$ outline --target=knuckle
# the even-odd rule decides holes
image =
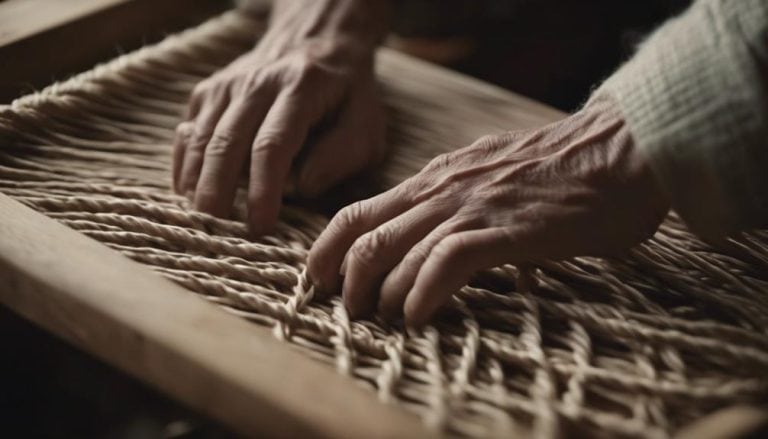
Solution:
[[[261,93],[268,84],[268,80],[271,76],[271,70],[265,69],[255,69],[246,73],[238,84],[242,84],[243,91],[246,96],[252,97]]]
[[[497,135],[483,135],[470,145],[460,150],[468,157],[485,158],[497,151],[500,146],[505,145],[509,143],[504,135]]]
[[[183,121],[178,124],[175,129],[177,134],[185,134],[187,133],[193,128],[194,124],[190,121]]]
[[[190,121],[185,121],[178,124],[175,129],[175,137],[180,140],[185,140],[189,136],[193,129],[193,123]]]
[[[274,135],[262,135],[255,139],[252,148],[252,154],[255,156],[269,156],[274,154],[280,150],[281,140],[278,136]]]
[[[209,80],[203,80],[195,85],[192,90],[191,95],[192,99],[197,100],[204,98],[207,94],[211,88],[211,84]]]
[[[460,235],[450,235],[437,244],[432,251],[432,256],[436,258],[440,261],[453,261],[460,257],[460,256],[466,247],[466,240]]]
[[[454,159],[453,154],[449,153],[445,153],[447,154],[442,154],[435,157],[429,162],[425,168],[425,170],[430,171],[438,171],[450,167],[454,163]]]
[[[414,205],[419,202],[417,194],[427,186],[425,182],[417,176],[411,177],[407,180],[391,189],[393,198],[399,199],[405,201],[406,204],[410,205]]]
[[[487,228],[489,223],[488,217],[489,212],[483,205],[476,205],[471,207],[459,209],[453,217],[447,221],[443,231],[445,239],[465,232]]]
[[[395,238],[394,234],[390,228],[385,226],[386,227],[380,227],[372,231],[367,233],[360,238],[362,240],[361,245],[367,247],[370,252],[375,253],[379,253],[383,249],[391,246],[394,244]]]
[[[367,210],[365,206],[363,201],[357,201],[339,211],[337,216],[339,224],[344,227],[354,225],[363,219]]]
[[[294,79],[298,87],[304,87],[315,86],[328,73],[320,60],[314,55],[311,52],[305,51],[298,58],[295,65],[294,75]]]
[[[202,150],[204,150],[209,142],[209,140],[213,134],[211,130],[202,127],[196,126],[192,133],[189,135],[190,141],[190,145],[191,149],[198,150],[202,153]]]
[[[236,140],[233,134],[225,132],[214,132],[211,136],[205,151],[206,156],[213,157],[220,157],[227,154],[233,142]]]
[[[499,138],[497,135],[484,135],[477,139],[475,143],[477,146],[484,147],[490,146],[496,144]]]
[[[367,233],[359,238],[353,245],[350,250],[350,258],[354,260],[359,265],[365,267],[370,267],[375,264],[380,247],[372,236],[372,233]]]
[[[418,246],[411,249],[406,255],[400,263],[404,271],[408,272],[417,273],[419,269],[424,262],[428,258],[428,253],[424,246]]]

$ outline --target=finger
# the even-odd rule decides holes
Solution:
[[[310,276],[317,289],[327,292],[337,291],[340,277],[339,270],[342,262],[348,250],[358,237],[389,220],[399,215],[414,204],[407,196],[407,181],[388,191],[371,198],[353,203],[338,212],[315,242],[310,251],[307,264]]]
[[[173,190],[178,194],[182,193],[179,182],[181,171],[184,160],[185,150],[189,140],[193,127],[192,121],[184,121],[177,126],[172,151],[172,178]]]
[[[433,230],[424,238],[411,248],[395,267],[387,275],[381,286],[378,310],[385,318],[392,319],[402,316],[405,299],[413,285],[420,269],[435,245],[451,234],[473,229],[476,224],[469,222],[462,222],[449,220],[441,224]]]
[[[297,190],[303,195],[312,197],[320,194],[341,181],[363,170],[366,166],[374,163],[383,158],[384,144],[384,114],[378,103],[372,104],[374,98],[360,95],[350,101],[339,115],[337,124],[312,147],[298,174]]]
[[[198,83],[197,83],[190,94],[189,100],[185,115],[185,120],[192,120],[196,119],[205,100],[208,93],[209,85],[213,79],[213,77],[211,77]]]
[[[247,158],[250,145],[273,100],[273,96],[269,91],[265,91],[254,100],[237,99],[231,103],[220,119],[210,140],[205,149],[204,159],[195,193],[194,205],[197,210],[221,217],[228,216],[234,200],[242,165]]]
[[[314,123],[295,94],[286,92],[279,95],[268,112],[251,147],[251,159],[249,175],[248,204],[248,220],[251,233],[255,235],[261,235],[273,227],[277,219],[282,201],[283,190],[289,173],[292,161],[305,139],[310,125]]]
[[[429,320],[435,311],[457,291],[469,281],[472,275],[481,270],[508,263],[514,263],[538,257],[538,252],[531,251],[539,237],[526,231],[511,232],[506,227],[462,232],[450,235],[438,243],[432,250],[420,269],[413,286],[407,296],[404,306],[405,318],[408,325],[421,326]]]
[[[189,141],[185,147],[184,161],[181,167],[181,172],[179,180],[179,187],[182,194],[192,199],[203,161],[205,149],[218,121],[228,105],[228,98],[225,96],[220,96],[214,99],[210,99],[203,103],[197,118],[193,121],[194,127],[190,136],[188,137]]]
[[[403,257],[412,247],[450,215],[447,209],[435,203],[424,203],[413,208],[357,238],[348,251],[346,257],[345,277],[342,291],[345,304],[353,317],[359,317],[372,313],[377,305],[379,288],[385,276]]]

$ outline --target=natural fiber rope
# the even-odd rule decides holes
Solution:
[[[755,231],[715,248],[699,241],[672,215],[652,240],[619,259],[582,258],[532,267],[532,280],[519,279],[518,285],[537,285],[532,290],[516,288],[517,268],[504,266],[485,272],[453,298],[450,311],[422,331],[411,331],[376,320],[351,321],[338,297],[318,299],[306,278],[304,262],[308,250],[328,219],[295,206],[285,208],[276,232],[255,242],[247,241],[242,209],[229,221],[190,211],[186,200],[169,192],[170,140],[191,88],[199,81],[251,47],[261,23],[230,13],[200,26],[0,108],[0,191],[115,249],[216,304],[259,325],[271,327],[278,338],[297,345],[313,357],[374,388],[383,402],[398,404],[421,415],[428,425],[459,436],[506,435],[530,429],[536,436],[587,435],[666,437],[684,424],[723,406],[766,399],[768,390],[768,231]],[[378,185],[391,186],[419,169],[430,158],[485,133],[511,128],[508,121],[531,125],[538,120],[509,107],[509,97],[495,101],[490,89],[482,99],[463,94],[448,75],[435,84],[425,84],[419,72],[389,61],[379,65],[390,111],[390,140],[395,154],[378,175]]]

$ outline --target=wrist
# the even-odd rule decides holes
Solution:
[[[392,0],[276,0],[270,20],[270,32],[290,34],[292,40],[296,42],[321,39],[335,42],[372,53],[383,40],[389,29],[392,4]]]
[[[624,181],[630,188],[634,187],[638,193],[651,197],[660,205],[664,205],[668,210],[670,203],[670,196],[659,180],[653,169],[648,156],[637,146],[630,129],[618,104],[613,97],[607,94],[599,94],[591,99],[583,111],[600,114],[595,118],[596,126],[608,126],[612,124],[618,124],[619,128],[613,135],[612,139],[604,144],[607,150],[603,154],[609,167],[615,169],[616,173],[622,175]]]

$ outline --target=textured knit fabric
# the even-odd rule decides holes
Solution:
[[[594,94],[608,93],[617,100],[627,121],[636,144],[649,160],[660,181],[671,197],[673,207],[685,220],[693,231],[706,238],[718,238],[749,227],[765,224],[768,216],[768,0],[699,0],[680,16],[665,23],[644,42],[635,56],[604,83]]]

